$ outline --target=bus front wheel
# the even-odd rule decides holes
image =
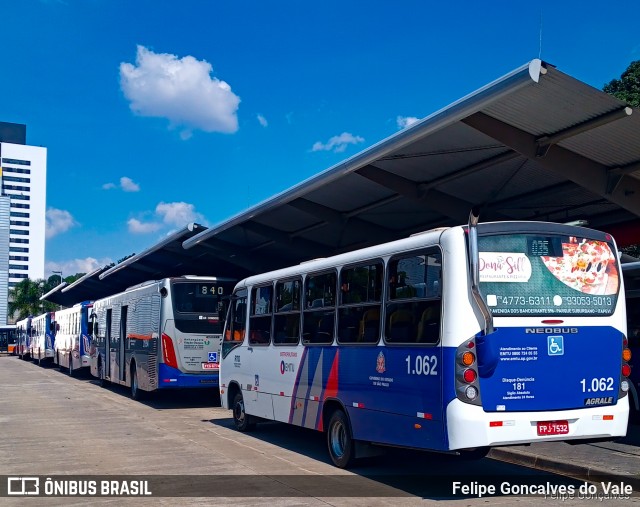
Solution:
[[[237,393],[234,398],[233,405],[233,418],[234,424],[237,430],[243,432],[249,431],[255,428],[255,421],[253,417],[247,414],[246,415],[245,406],[242,393]]]
[[[336,410],[330,418],[326,433],[327,437],[327,443],[330,456],[335,466],[339,468],[347,468],[352,464],[355,457],[354,444],[351,434],[350,424],[345,413],[341,410]]]

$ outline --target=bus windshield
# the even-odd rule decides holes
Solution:
[[[221,334],[229,298],[234,286],[234,282],[228,281],[189,281],[172,283],[173,304],[175,313],[175,320],[176,326],[180,331],[190,333],[204,333]]]
[[[611,315],[616,307],[620,283],[620,270],[613,243],[589,238],[556,234],[537,234],[518,233],[487,235],[478,237],[480,285],[482,294],[493,315],[525,315],[532,316]]]

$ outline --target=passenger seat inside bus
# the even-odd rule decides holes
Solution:
[[[379,325],[380,313],[378,308],[374,308],[364,312],[360,325],[359,341],[371,343],[378,340],[379,334]]]
[[[423,311],[417,329],[417,342],[424,343],[436,343],[439,341],[440,323],[440,315],[439,300],[438,302],[438,306],[429,306]]]
[[[393,342],[414,342],[413,325],[413,314],[408,310],[400,308],[391,314],[389,320],[389,331],[388,338]]]

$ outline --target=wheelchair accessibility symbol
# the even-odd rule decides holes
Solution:
[[[559,356],[564,354],[564,349],[563,336],[548,336],[548,356]]]
[[[208,354],[208,358],[209,362],[218,362],[218,356],[217,352],[209,352]]]

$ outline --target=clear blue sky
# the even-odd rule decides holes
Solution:
[[[587,1],[492,2],[378,1],[260,1],[166,0],[1,0],[3,46],[0,120],[27,124],[27,143],[48,147],[46,278],[61,268],[65,275],[89,270],[154,245],[167,234],[193,221],[214,225],[393,134],[414,118],[422,118],[538,56],[561,70],[597,88],[621,74],[632,61],[640,59],[640,1],[605,2]]]

